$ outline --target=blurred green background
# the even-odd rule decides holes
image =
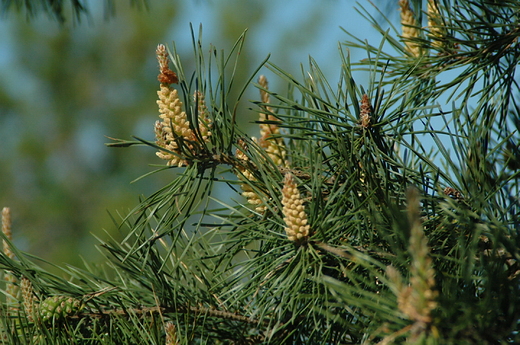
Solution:
[[[110,17],[109,1],[86,1],[88,15],[77,21],[69,8],[65,7],[63,24],[45,13],[38,13],[29,19],[26,12],[12,8],[2,14],[0,28],[0,207],[11,207],[13,218],[13,234],[15,243],[23,250],[60,265],[65,262],[75,265],[80,264],[80,256],[89,261],[98,261],[101,257],[94,245],[98,242],[92,234],[106,239],[105,230],[117,238],[121,238],[108,213],[124,215],[137,204],[139,195],[149,195],[170,180],[175,171],[169,170],[133,183],[129,182],[154,169],[148,164],[163,164],[150,148],[119,149],[106,147],[106,136],[127,139],[133,135],[153,140],[153,125],[158,115],[155,99],[158,87],[155,51],[157,44],[175,42],[187,72],[193,70],[190,22],[196,30],[202,23],[204,42],[228,51],[242,32],[248,30],[237,87],[241,86],[263,59],[270,53],[272,62],[299,76],[301,72],[300,63],[307,65],[309,55],[316,59],[333,86],[338,80],[339,65],[338,42],[348,38],[340,26],[363,39],[373,37],[372,45],[379,41],[367,23],[354,9],[355,2],[347,0],[291,0],[149,1],[144,3],[129,1],[113,1],[115,13]],[[247,109],[252,106],[243,101],[240,112],[242,124],[246,126],[256,119],[256,113]],[[284,88],[266,71],[271,89]],[[257,91],[252,87],[244,99],[258,99]],[[352,62],[365,57],[359,52],[352,55]],[[399,16],[396,7],[391,7],[391,16]],[[372,9],[368,2],[363,2],[367,9]]]

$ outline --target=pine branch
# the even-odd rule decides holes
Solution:
[[[520,316],[518,217],[520,206],[515,144],[518,138],[516,67],[518,63],[518,2],[432,1],[395,1],[402,11],[398,25],[380,12],[381,20],[362,8],[359,12],[381,33],[381,43],[375,46],[356,38],[340,46],[341,70],[337,83],[330,83],[312,57],[299,78],[265,60],[237,93],[239,98],[230,100],[245,38],[241,36],[228,56],[211,47],[209,58],[199,36],[193,35],[195,71],[187,74],[176,49],[158,45],[158,122],[150,127],[156,140],[116,140],[110,147],[149,146],[163,164],[154,173],[172,174],[171,182],[143,200],[117,225],[125,238],[100,240],[107,266],[63,269],[67,279],[46,273],[15,247],[8,235],[3,235],[6,246],[16,257],[0,254],[0,267],[19,280],[23,295],[3,322],[13,340],[33,333],[63,339],[94,339],[107,343],[179,343],[207,342],[292,344],[371,343],[444,344],[516,342]],[[237,124],[238,102],[263,66],[288,85],[285,93],[269,88],[266,76],[257,78],[258,100],[254,102],[260,139],[243,132]],[[353,64],[344,48],[365,50],[367,58]],[[358,71],[368,72],[360,79]],[[107,293],[115,286],[118,293]]]
[[[256,325],[262,324],[258,320],[252,319],[246,316],[235,313],[220,310],[196,307],[192,306],[184,307],[154,307],[131,308],[127,309],[114,309],[98,311],[93,310],[86,312],[82,312],[72,315],[66,316],[71,319],[96,318],[101,318],[119,315],[120,316],[139,315],[144,316],[154,314],[160,315],[181,313],[188,314],[200,317],[206,317],[219,318]],[[269,323],[269,320],[263,320],[263,323]]]

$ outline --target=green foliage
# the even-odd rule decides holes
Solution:
[[[0,256],[0,267],[21,279],[29,279],[39,310],[31,321],[26,307],[5,305],[2,321],[5,337],[12,343],[40,343],[42,338],[85,344],[166,344],[165,324],[173,322],[178,344],[391,344],[503,344],[519,342],[520,299],[519,183],[517,164],[519,136],[516,71],[520,54],[518,43],[518,2],[436,1],[445,31],[440,37],[425,28],[419,37],[400,37],[399,33],[387,30],[365,10],[359,10],[381,33],[382,41],[377,47],[357,39],[340,45],[341,71],[335,87],[327,80],[312,57],[299,78],[289,74],[266,59],[244,85],[235,85],[245,36],[241,36],[228,55],[211,46],[209,53],[200,36],[193,38],[195,71],[186,71],[174,46],[169,55],[179,80],[177,88],[195,140],[174,131],[174,124],[169,125],[177,146],[173,148],[139,138],[108,144],[117,147],[144,145],[161,152],[179,155],[186,161],[183,167],[160,166],[153,174],[172,174],[171,182],[143,201],[119,223],[125,239],[100,239],[106,265],[62,268],[67,280],[46,272],[36,266],[35,259],[11,246],[18,260]],[[279,127],[280,133],[254,140],[237,126],[237,105],[259,71],[264,67],[287,84],[287,92],[276,92],[259,83],[260,100],[252,103],[260,115],[261,129]],[[283,194],[287,174],[294,177],[305,207],[290,215]],[[197,125],[201,110],[193,91],[203,93],[211,120],[211,134],[205,142]],[[286,230],[292,217],[300,221],[306,217],[312,233],[298,241],[288,240]],[[279,164],[268,148],[281,136],[287,149],[286,163]],[[352,64],[349,58],[350,49],[365,49],[368,58]],[[413,56],[405,48],[408,40],[421,45],[421,55]],[[250,203],[252,194],[262,202],[261,210]],[[236,99],[228,97],[232,89],[238,90]],[[250,194],[242,199],[240,188]]]
[[[89,16],[89,11],[87,6],[85,6],[85,1],[77,0],[71,0],[67,1],[61,0],[44,0],[38,1],[16,0],[2,0],[1,5],[4,16],[14,9],[19,12],[24,12],[29,20],[41,12],[45,13],[61,24],[65,23],[70,15],[66,14],[69,10],[74,20],[80,21],[83,16]],[[104,15],[109,16],[115,14],[115,6],[113,0],[104,0],[106,14]],[[147,5],[147,1],[135,0],[130,0],[131,5],[139,7]]]

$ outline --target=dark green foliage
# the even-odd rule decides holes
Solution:
[[[87,1],[75,0],[38,0],[34,1],[28,0],[2,0],[1,4],[3,16],[7,14],[11,11],[15,10],[19,12],[25,12],[28,19],[34,17],[40,13],[43,12],[52,17],[57,21],[62,24],[66,22],[71,17],[79,22],[83,16],[89,16],[88,6],[85,5]],[[109,16],[115,14],[115,5],[113,0],[104,0],[106,14],[104,15]],[[147,1],[135,0],[130,0],[131,5],[139,7],[143,5],[146,7]]]

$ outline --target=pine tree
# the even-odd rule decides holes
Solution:
[[[389,31],[363,7],[358,11],[381,32],[381,43],[375,46],[355,37],[339,46],[341,73],[334,88],[312,58],[296,78],[265,59],[235,99],[228,98],[246,35],[241,36],[227,56],[212,46],[209,56],[201,36],[193,37],[196,71],[185,71],[175,47],[158,46],[156,53],[159,62],[158,119],[154,128],[156,140],[116,140],[111,147],[149,146],[163,163],[152,173],[171,174],[173,181],[145,199],[119,223],[125,240],[100,239],[107,263],[101,267],[62,267],[65,278],[48,273],[37,265],[38,260],[12,246],[9,210],[3,210],[4,254],[0,256],[0,267],[6,271],[6,298],[2,310],[2,339],[9,344],[508,344],[520,343],[519,191],[520,129],[516,67],[519,61],[520,4],[516,1],[429,0],[423,8],[420,2],[400,0],[401,28],[397,30],[388,18]],[[251,137],[236,125],[239,98],[252,83],[259,91],[259,100],[252,103],[258,114],[259,138]],[[265,76],[256,77],[264,67],[287,84],[286,92],[271,91]],[[353,64],[348,55],[351,49],[365,50],[367,58]],[[354,77],[361,70],[369,76],[366,82]]]

